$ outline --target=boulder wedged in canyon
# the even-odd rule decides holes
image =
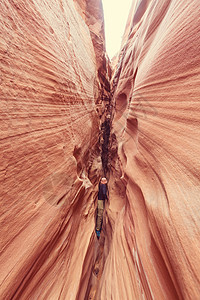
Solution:
[[[108,252],[98,292],[98,299],[199,299],[200,291],[200,220],[199,216],[200,194],[200,123],[199,84],[200,74],[199,29],[200,24],[199,13],[199,4],[194,0],[148,1],[134,1],[127,25],[117,68],[113,81],[115,110],[113,122],[113,135],[117,135],[118,157],[113,156],[113,167],[109,184],[110,188],[110,203],[107,209]]]
[[[0,143],[1,165],[0,175],[1,185],[1,211],[0,224],[1,228],[0,283],[0,299],[76,299],[76,295],[82,293],[86,290],[93,260],[95,193],[94,188],[101,172],[101,160],[98,142],[99,134],[99,118],[96,104],[103,94],[102,77],[107,78],[106,64],[99,69],[97,62],[97,53],[91,37],[91,30],[83,19],[74,2],[69,0],[41,1],[6,1],[0,3],[1,26],[0,39],[0,80],[1,102],[0,128],[1,132]],[[106,61],[103,47],[98,50],[98,56]],[[90,16],[95,24],[95,17],[90,6]],[[99,39],[103,45],[104,36],[100,34]],[[99,5],[99,1],[93,1],[94,8]],[[84,14],[88,14],[86,6]]]

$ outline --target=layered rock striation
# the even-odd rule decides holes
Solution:
[[[98,299],[199,299],[200,291],[200,236],[199,200],[200,188],[199,182],[200,176],[200,127],[199,123],[200,113],[199,97],[200,91],[199,82],[200,76],[199,27],[199,6],[197,1],[134,1],[127,25],[117,68],[113,81],[115,112],[113,122],[113,143],[110,148],[113,155],[110,184],[110,203],[107,209],[107,222],[106,229],[108,234],[106,260],[98,292]],[[119,152],[116,156],[116,146]]]
[[[1,132],[0,143],[1,166],[0,173],[1,214],[0,219],[1,234],[0,249],[0,299],[76,299],[77,295],[84,295],[93,262],[93,258],[95,198],[96,194],[94,188],[101,171],[100,149],[98,144],[100,123],[99,116],[104,114],[105,106],[100,100],[104,89],[102,79],[109,81],[107,71],[107,62],[104,49],[104,43],[102,9],[99,1],[88,2],[86,7],[80,10],[73,0],[39,1],[14,1],[1,1],[0,6],[1,23],[0,42],[0,88],[1,94],[0,111],[0,128]],[[94,44],[94,33],[100,46]],[[86,20],[82,14],[88,16]]]
[[[0,299],[109,299],[199,299],[200,290],[199,191],[200,166],[199,87],[200,72],[199,41],[199,10],[197,1],[168,0],[164,1],[133,1],[112,83],[113,99],[110,103],[110,80],[111,70],[105,53],[104,26],[101,0],[54,0],[9,1],[3,0],[0,4],[1,23],[0,42],[0,89],[1,93],[0,110],[0,153],[1,157],[0,176],[1,185],[0,220]],[[109,200],[106,204],[100,241],[95,238],[95,203],[97,192],[97,182],[103,171],[109,178]]]

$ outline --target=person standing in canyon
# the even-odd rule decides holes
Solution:
[[[107,191],[108,193],[107,183],[107,179],[104,177],[103,177],[100,182],[99,185],[98,197],[97,208],[97,213],[96,226],[96,230],[97,238],[99,239],[102,226],[103,215],[104,205],[105,200],[108,200]]]

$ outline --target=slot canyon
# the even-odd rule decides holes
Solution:
[[[43,300],[132,300],[149,299],[162,300],[187,299],[200,300],[200,125],[200,16],[198,0],[133,0],[119,52],[111,61],[106,54],[102,0],[1,0],[0,5],[0,151],[1,162],[0,167],[0,300],[20,299]],[[98,241],[95,231],[98,186],[101,176],[108,177],[109,198],[105,205],[101,235]]]

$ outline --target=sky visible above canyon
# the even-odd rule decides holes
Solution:
[[[109,55],[110,59],[119,51],[123,34],[124,32],[128,16],[131,7],[132,1],[133,0],[122,0],[118,1],[114,0],[102,0],[103,4],[104,12],[105,25],[106,47],[108,55]]]

